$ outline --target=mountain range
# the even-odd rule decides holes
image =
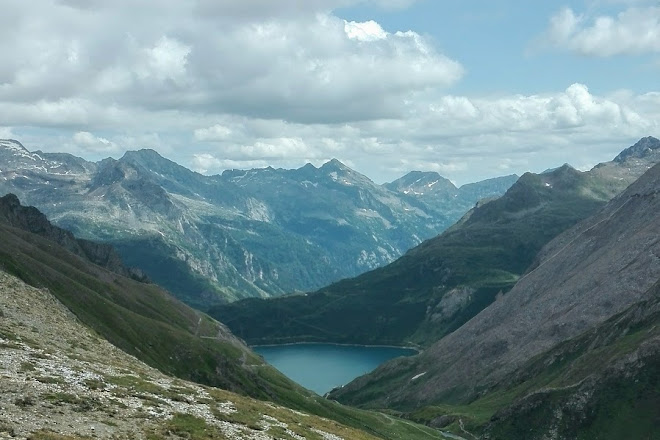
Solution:
[[[660,141],[654,138],[645,138],[619,155],[614,161],[598,165],[588,172],[580,172],[567,165],[541,174],[526,173],[500,198],[479,204],[448,230],[410,250],[395,262],[351,279],[346,279],[307,295],[293,295],[265,300],[250,299],[213,307],[208,311],[211,315],[224,322],[240,337],[252,344],[269,344],[299,342],[319,342],[408,345],[425,347],[457,329],[498,298],[506,294],[533,263],[542,247],[560,233],[593,214],[613,197],[660,159]]]
[[[28,151],[18,141],[0,140],[0,193],[14,193],[25,203],[39,208],[56,224],[83,238],[112,244],[129,266],[140,267],[147,276],[185,301],[200,308],[245,297],[266,297],[311,290],[390,262],[415,245],[447,228],[481,198],[501,195],[517,176],[504,177],[457,188],[434,173],[426,173],[421,180],[413,173],[389,185],[378,185],[334,159],[318,168],[310,164],[294,170],[268,168],[245,171],[226,171],[222,175],[204,176],[171,162],[152,150],[129,151],[119,160],[109,158],[95,163],[67,154]]]

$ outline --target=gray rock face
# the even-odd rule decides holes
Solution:
[[[416,358],[404,361],[394,361],[342,388],[332,397],[355,403],[395,407],[422,406],[440,401],[464,402],[483,393],[532,357],[595,326],[643,299],[645,294],[660,276],[660,165],[655,165],[596,215],[578,224],[549,243],[542,251],[535,266],[520,279],[513,289],[456,331],[442,339]],[[422,372],[424,380],[414,381],[409,380]],[[378,391],[368,389],[373,383],[378,383]]]

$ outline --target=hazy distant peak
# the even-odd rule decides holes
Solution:
[[[569,163],[565,163],[561,166],[544,170],[541,174],[547,174],[552,173],[558,170],[565,169],[571,169],[575,170],[575,168],[571,165]]]
[[[123,162],[130,161],[130,162],[147,163],[170,162],[172,162],[162,156],[156,151],[152,149],[141,149],[139,150],[126,151],[120,160]]]
[[[448,179],[442,176],[438,173],[434,171],[412,171],[391,183],[399,182],[416,183],[428,183],[432,182],[443,181],[451,183]]]
[[[521,177],[516,174],[511,174],[509,175],[501,176],[485,179],[479,182],[467,183],[460,186],[459,189],[465,189],[476,186],[480,186],[484,185],[501,183],[503,185],[510,187],[516,181]]]
[[[350,170],[350,168],[337,159],[333,158],[327,162],[322,165],[319,169],[324,171],[329,170],[333,171],[340,170],[344,171],[346,170]]]
[[[147,148],[143,148],[145,149],[134,150],[130,150],[125,152],[124,156],[133,156],[135,155],[145,157],[162,157],[158,152],[153,149]]]
[[[310,171],[317,170],[317,168],[311,163],[306,163],[306,164],[298,169],[301,171]]]

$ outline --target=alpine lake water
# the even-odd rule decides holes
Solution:
[[[417,353],[415,349],[375,346],[363,346],[307,343],[305,344],[293,344],[270,346],[253,346],[253,350],[261,355],[265,360],[294,381],[318,394],[323,395],[336,387],[346,384],[357,377],[369,372],[386,361],[401,356],[410,356]]]

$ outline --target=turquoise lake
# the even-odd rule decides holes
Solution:
[[[415,350],[402,348],[388,347],[358,346],[348,346],[329,344],[292,344],[273,346],[254,346],[253,350],[263,356],[265,360],[291,379],[303,386],[321,395],[325,394],[333,388],[347,383],[359,376],[369,372],[387,360],[401,356],[408,356],[416,354]]]

